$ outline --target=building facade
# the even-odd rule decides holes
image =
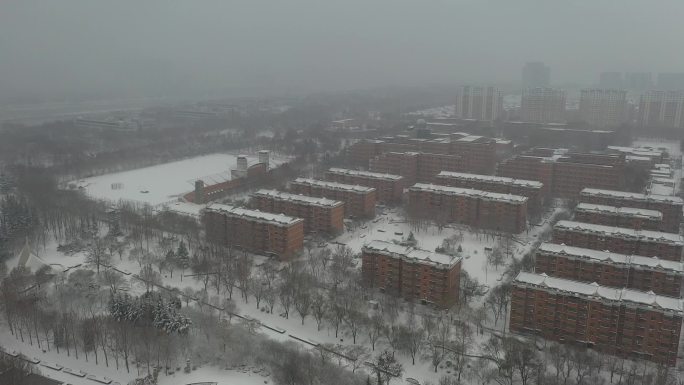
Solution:
[[[331,168],[326,173],[326,180],[348,184],[354,184],[374,188],[376,191],[376,197],[378,201],[387,204],[401,204],[403,196],[404,180],[400,175],[370,172],[338,168]]]
[[[460,118],[465,119],[472,119],[482,121],[495,121],[503,111],[503,98],[499,89],[491,86],[486,87],[482,86],[463,86],[459,88],[456,99],[455,115]]]
[[[537,87],[538,88],[527,88],[523,89],[521,100],[520,119],[525,122],[546,123],[559,123],[565,121],[566,91],[557,89]]]
[[[498,193],[523,196],[528,198],[528,210],[532,213],[536,214],[540,212],[542,207],[543,183],[536,181],[486,175],[461,173],[455,172],[443,171],[438,174],[434,180],[436,184],[453,187],[469,188]]]
[[[441,224],[452,222],[460,223],[476,227],[512,233],[519,233],[525,230],[527,226],[527,197],[509,194],[503,194],[472,189],[419,183],[409,188],[409,214],[414,217],[434,220]]]
[[[530,155],[519,155],[499,163],[497,170],[497,175],[508,178],[515,179],[539,181],[542,185],[542,195],[549,198],[552,194],[554,170],[554,161],[551,157],[528,154]]]
[[[666,260],[681,262],[684,242],[680,235],[676,234],[645,230],[638,230],[563,220],[556,223],[553,229],[553,243],[599,250],[604,250],[622,254],[642,255],[648,257],[655,257]]]
[[[625,183],[625,171],[626,163],[624,154],[602,154],[580,153],[570,153],[557,159],[554,164],[553,193],[554,196],[564,198],[577,199],[581,190],[587,188],[611,189],[618,190],[623,188]]]
[[[376,189],[359,185],[344,184],[313,179],[302,178],[298,178],[290,183],[290,189],[293,193],[306,195],[314,197],[320,197],[344,202],[344,208],[345,216],[359,218],[374,218],[376,210],[375,208],[376,202]]]
[[[419,301],[444,308],[448,308],[458,302],[459,294],[461,263],[461,258],[400,245],[384,241],[374,240],[362,248],[362,275],[364,283],[367,287],[378,288],[389,294],[399,296],[410,301]]]
[[[628,207],[619,207],[586,203],[579,203],[574,210],[574,221],[610,226],[623,227],[638,230],[646,230],[661,231],[663,224],[663,215],[659,211]]]
[[[628,289],[621,289],[551,277],[541,274],[521,272],[513,282],[509,328],[511,332],[537,335],[549,340],[565,343],[583,344],[600,352],[632,359],[643,359],[670,366],[676,365],[683,316],[682,301],[676,298]]]
[[[628,255],[550,243],[542,243],[537,250],[535,257],[535,272],[539,274],[544,273],[550,276],[590,283],[595,282],[602,286],[607,286],[632,289],[680,298],[684,271],[684,266],[681,262],[669,261],[657,258],[632,255]]]
[[[501,162],[498,167],[497,175],[518,179],[536,180],[544,184],[544,194],[562,198],[576,199],[583,188],[621,189],[625,182],[625,171],[626,163],[624,154],[571,153],[561,149],[537,148]]]
[[[586,89],[581,91],[579,107],[579,115],[582,120],[588,124],[595,127],[616,127],[627,122],[627,106],[626,91],[614,89]]]
[[[661,195],[636,193],[612,190],[606,190],[587,188],[580,191],[580,201],[588,203],[621,207],[630,207],[647,209],[657,211],[663,214],[663,225],[661,231],[678,233],[682,219],[682,211],[684,207],[684,201],[680,197]]]
[[[256,252],[275,255],[284,260],[290,259],[299,253],[303,248],[304,228],[304,220],[298,218],[235,207],[221,204],[211,204],[202,212],[202,222],[204,226],[207,238],[210,242],[227,247],[237,247]]]
[[[332,235],[341,233],[344,229],[343,218],[344,220],[344,202],[325,198],[320,198],[271,190],[261,189],[251,195],[251,203],[257,210],[273,213],[282,214],[293,217],[304,219],[304,229],[305,233],[326,233]]]
[[[369,170],[373,172],[401,175],[404,179],[405,186],[411,185],[417,182],[430,182],[441,170],[458,171],[465,169],[465,162],[461,156],[435,153],[425,153],[411,152],[403,153],[390,152],[381,154],[370,160],[369,165]]]
[[[684,129],[684,91],[681,90],[677,91],[650,91],[642,95],[640,99],[638,116],[639,124],[642,128],[677,128]]]

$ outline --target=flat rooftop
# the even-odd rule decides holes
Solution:
[[[634,265],[646,268],[670,271],[680,274],[684,274],[684,264],[681,262],[666,260],[654,257],[648,257],[636,255],[629,255],[597,250],[545,242],[540,245],[538,252],[556,255],[568,256],[573,258],[593,260],[598,262],[630,265]]]
[[[343,202],[324,198],[313,197],[297,194],[295,194],[273,190],[261,189],[254,193],[253,196],[261,196],[283,201],[289,201],[309,205],[330,208],[343,205]]]
[[[510,203],[514,203],[521,204],[527,202],[528,198],[523,196],[518,195],[489,192],[475,189],[444,186],[439,185],[422,183],[417,183],[410,187],[409,190],[418,191],[424,191],[450,195],[466,196],[499,201]]]
[[[551,290],[572,295],[593,298],[599,298],[605,301],[621,303],[631,303],[657,309],[674,312],[681,314],[684,310],[684,307],[681,299],[661,295],[657,295],[652,292],[644,292],[631,289],[607,287],[599,285],[595,283],[587,283],[547,276],[546,274],[540,274],[525,272],[520,272],[514,281],[514,285],[521,286],[523,285],[536,287],[542,290]]]
[[[403,179],[403,177],[398,175],[384,173],[380,173],[367,171],[363,171],[347,169],[339,168],[331,168],[327,171],[339,175],[346,175],[363,177],[382,180],[397,181]]]
[[[367,193],[375,191],[375,188],[357,185],[347,184],[342,183],[325,181],[321,180],[305,178],[298,178],[294,180],[294,183],[303,184],[318,187],[344,191],[348,191],[360,193]]]
[[[429,264],[446,267],[451,267],[461,262],[461,258],[457,257],[416,248],[404,246],[385,241],[378,240],[374,240],[363,246],[363,250],[390,256],[392,257],[413,260],[420,263]]]
[[[249,209],[223,204],[212,203],[206,207],[205,211],[221,213],[234,216],[238,216],[259,221],[267,222],[278,225],[291,225],[304,220],[302,219],[288,216],[281,214],[276,214]]]
[[[541,189],[543,187],[543,183],[536,181],[496,176],[476,174],[465,173],[445,171],[442,171],[436,176],[442,178],[446,178],[466,180],[490,182],[495,183],[524,187],[537,188]]]
[[[625,228],[585,223],[565,220],[561,220],[554,225],[554,229],[561,229],[584,232],[597,233],[609,236],[635,238],[644,241],[664,242],[684,246],[684,240],[681,235],[677,234],[645,230],[637,230]]]

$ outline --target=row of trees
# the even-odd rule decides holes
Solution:
[[[254,334],[253,324],[231,322],[222,317],[214,308],[200,304],[183,306],[180,297],[172,291],[146,292],[137,298],[118,291],[115,295],[104,282],[106,273],[102,272],[99,276],[90,270],[76,270],[66,276],[54,276],[51,284],[35,286],[35,275],[24,269],[15,269],[1,282],[2,306],[11,332],[18,340],[41,348],[88,361],[94,359],[95,363],[127,370],[137,370],[138,376],[153,373],[156,366],[165,372],[180,370],[186,360],[193,362],[193,366],[204,364],[224,365],[266,365],[272,373],[277,384],[293,383],[287,378],[307,379],[306,383],[361,384],[363,378],[343,369],[350,364],[337,365],[326,355],[304,350],[297,346],[268,341]],[[300,362],[308,364],[290,367],[283,362]],[[355,368],[359,367],[361,361],[355,360]]]

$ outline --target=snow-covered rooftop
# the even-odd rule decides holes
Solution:
[[[663,214],[656,210],[645,209],[629,207],[619,207],[604,205],[585,203],[579,203],[575,209],[576,211],[591,212],[595,212],[620,216],[638,217],[656,220],[662,220]]]
[[[657,176],[659,177],[654,177],[651,179],[652,181],[653,182],[668,185],[674,185],[676,182],[677,181],[673,178],[661,177]]]
[[[524,187],[537,188],[541,189],[544,185],[540,182],[536,181],[496,176],[476,174],[465,173],[445,171],[441,171],[437,176],[439,178],[445,178],[466,180],[481,181]]]
[[[317,206],[322,207],[336,207],[342,205],[344,202],[323,198],[306,196],[306,195],[295,194],[274,190],[260,189],[252,195],[257,196],[262,196],[285,201],[288,201]]]
[[[462,137],[455,140],[457,142],[474,142],[482,139],[483,137],[484,136],[472,135],[468,135],[463,137]]]
[[[258,220],[280,225],[291,225],[304,220],[302,219],[288,216],[281,214],[276,214],[264,212],[257,210],[247,209],[224,204],[212,203],[206,207],[206,211],[216,212]]]
[[[650,157],[644,156],[631,155],[627,155],[625,158],[627,162],[632,161],[642,161],[649,162],[653,160]]]
[[[664,154],[660,151],[648,148],[638,147],[609,146],[607,148],[610,150],[617,151],[622,153],[648,157],[652,158],[655,157],[660,157]]]
[[[419,262],[420,263],[440,266],[449,268],[461,262],[461,258],[420,249],[412,247],[408,247],[393,243],[379,240],[374,240],[363,246],[363,251],[377,253],[390,256],[396,258],[401,258]]]
[[[661,295],[657,295],[652,292],[644,292],[631,289],[621,289],[599,285],[595,283],[587,283],[552,277],[546,275],[526,272],[519,273],[514,282],[515,285],[526,285],[538,287],[547,290],[551,290],[573,294],[579,296],[599,299],[612,302],[627,302],[652,308],[680,313],[684,312],[684,306],[681,299]]]
[[[677,204],[680,205],[684,205],[684,201],[679,197],[654,194],[645,194],[621,191],[597,189],[590,188],[586,188],[581,191],[581,195],[590,196],[608,197],[615,198],[628,199],[647,202],[647,201]]]
[[[605,251],[601,251],[590,249],[551,243],[542,243],[538,249],[538,252],[542,253],[594,260],[600,262],[630,265],[634,265],[644,268],[663,270],[684,274],[684,264],[681,262],[665,260],[659,258],[634,255],[627,255]]]
[[[669,243],[684,246],[684,240],[681,235],[677,234],[645,230],[637,230],[625,228],[609,226],[564,220],[561,220],[554,225],[554,229],[565,229],[575,231],[594,233],[598,233],[609,236],[635,238],[644,241],[653,241]]]
[[[396,181],[403,179],[403,177],[398,175],[383,173],[355,170],[339,168],[331,168],[327,171],[335,174],[356,176],[365,177],[375,179],[385,180]]]
[[[528,198],[523,196],[490,192],[474,189],[454,187],[444,186],[432,184],[421,183],[417,183],[410,187],[409,190],[416,191],[424,191],[452,195],[475,197],[483,199],[493,200],[511,203],[523,204],[523,203],[527,202]]]
[[[327,188],[335,190],[356,192],[361,193],[368,193],[376,190],[375,188],[358,185],[347,184],[306,178],[297,178],[293,183],[304,184],[317,187]]]

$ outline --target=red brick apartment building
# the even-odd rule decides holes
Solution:
[[[493,139],[475,135],[463,135],[459,138],[454,137],[457,134],[452,134],[451,141],[451,154],[456,154],[463,157],[465,164],[464,171],[480,174],[486,174],[490,175],[494,173],[496,166],[497,157],[496,150],[496,141]]]
[[[520,155],[501,162],[498,166],[497,175],[514,179],[531,180],[542,182],[542,196],[546,197],[550,197],[552,193],[552,187],[554,171],[554,163],[551,158],[542,156],[524,155]]]
[[[663,226],[663,215],[658,211],[646,209],[627,207],[619,207],[586,203],[579,203],[574,210],[574,221],[611,226],[630,228],[638,230],[642,229],[647,230],[660,231]]]
[[[371,218],[375,217],[376,191],[374,188],[357,185],[345,184],[312,179],[298,178],[290,184],[290,190],[297,194],[302,194],[315,197],[321,197],[336,200],[344,202],[345,217]]]
[[[443,308],[447,308],[458,302],[461,265],[461,258],[400,245],[383,241],[375,240],[364,246],[362,250],[362,276],[366,287],[376,287],[390,294],[400,296],[408,300],[416,300],[436,305]]]
[[[600,352],[628,358],[639,358],[670,366],[676,365],[683,311],[681,299],[628,289],[622,289],[552,277],[541,274],[521,272],[513,282],[509,328],[511,332],[538,335],[546,339],[566,343],[582,343]]]
[[[519,233],[525,230],[527,225],[527,202],[528,198],[517,195],[488,192],[480,190],[418,183],[409,188],[409,211],[413,216],[436,220],[440,222],[457,222],[477,227],[512,233]]]
[[[684,242],[681,236],[677,234],[644,230],[638,230],[563,220],[556,223],[553,230],[553,243],[587,248],[597,250],[605,250],[623,254],[633,254],[673,261],[681,261]]]
[[[452,171],[456,171],[463,170],[465,166],[460,156],[455,155],[410,152],[404,153],[388,152],[377,156],[370,160],[369,167],[370,171],[375,172],[394,174],[404,176],[404,182],[406,186],[411,185],[417,182],[432,182],[435,176],[443,170]]]
[[[623,287],[647,292],[652,291],[658,294],[680,298],[682,280],[684,279],[684,266],[681,262],[669,261],[651,257],[646,257],[635,255],[627,255],[551,243],[544,243],[537,250],[535,260],[535,272],[539,274],[543,273],[555,277],[586,282],[590,283],[595,282],[602,286]]]
[[[344,230],[343,226],[344,212],[344,202],[330,199],[313,197],[271,190],[263,189],[251,194],[252,206],[259,210],[268,212],[281,214],[304,219],[304,233],[318,233],[339,234]]]
[[[371,172],[337,168],[331,168],[326,173],[326,179],[334,182],[350,184],[356,184],[376,189],[376,197],[378,201],[388,204],[400,204],[403,197],[404,179],[399,175]]]
[[[541,209],[543,183],[536,181],[486,175],[472,174],[444,171],[441,171],[435,178],[435,183],[442,185],[454,187],[471,188],[505,194],[512,194],[528,197],[528,209],[534,213],[539,213]]]
[[[205,228],[207,240],[225,246],[234,246],[260,253],[274,254],[283,259],[290,259],[301,251],[303,247],[304,229],[304,221],[299,218],[295,218],[279,214],[268,213],[220,204],[211,204],[202,212],[202,222]]]
[[[587,188],[622,189],[625,183],[625,156],[621,154],[588,154],[572,153],[557,159],[554,165],[554,171],[553,192],[554,196],[565,198],[577,198],[582,189]]]
[[[426,159],[426,169],[429,169],[429,162],[441,162],[447,164],[460,164],[459,168],[454,170],[484,174],[492,174],[495,169],[497,158],[497,144],[495,139],[464,133],[454,133],[433,139],[412,139],[405,135],[400,135],[389,137],[383,137],[376,140],[362,140],[348,147],[348,154],[351,162],[356,165],[367,166],[372,158],[389,152],[402,153],[415,152],[433,155]],[[434,155],[456,155],[459,158],[438,157]],[[440,169],[436,172],[442,171],[448,169]]]
[[[387,152],[370,159],[369,164],[369,169],[371,172],[398,175],[403,176],[405,185],[409,185],[415,183],[418,178],[418,163],[419,153],[415,152]]]
[[[524,179],[540,181],[544,184],[544,192],[563,198],[576,198],[583,188],[598,188],[619,189],[624,186],[625,155],[617,154],[589,154],[569,153],[561,149],[548,149],[538,148],[500,163],[497,171],[497,175],[518,179]]]
[[[660,231],[665,231],[678,233],[682,219],[682,211],[684,206],[684,202],[681,197],[650,194],[648,195],[644,194],[620,191],[585,188],[580,192],[580,201],[588,203],[614,206],[621,207],[632,207],[653,210],[661,212],[663,216],[663,227]]]

